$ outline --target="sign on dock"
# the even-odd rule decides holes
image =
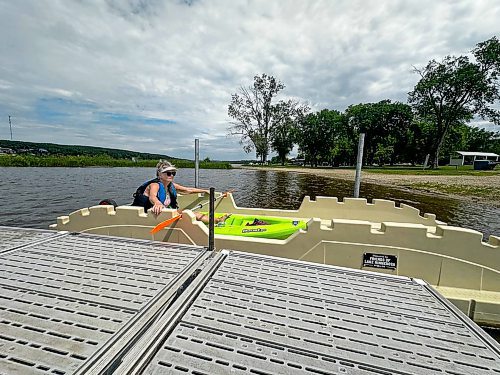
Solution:
[[[368,267],[384,269],[397,269],[397,256],[393,255],[382,254],[368,253],[363,253],[363,262],[362,267]]]

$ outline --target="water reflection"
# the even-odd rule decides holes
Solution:
[[[132,200],[132,194],[141,183],[154,176],[154,168],[0,168],[0,225],[45,228],[50,224],[55,222],[57,216],[65,215],[80,208],[97,204],[102,198],[113,198],[120,204],[129,204]],[[313,197],[322,196],[351,197],[354,189],[354,182],[327,177],[295,172],[233,169],[235,170],[200,170],[200,186],[205,187],[214,186],[219,191],[235,189],[234,196],[236,203],[243,207],[256,207],[286,209],[298,209],[305,195]],[[451,199],[441,196],[421,194],[394,188],[362,183],[359,195],[370,201],[375,198],[392,200],[410,205],[424,212],[435,213],[438,219],[449,224],[475,229],[487,235],[491,234],[500,235],[500,218],[499,209],[485,204]],[[194,169],[181,169],[176,177],[176,182],[186,186],[194,186]]]
[[[354,182],[323,176],[292,172],[262,171],[245,171],[247,176],[252,176],[247,172],[254,172],[251,189],[242,191],[238,189],[234,194],[236,202],[240,206],[289,209],[297,209],[305,195],[310,195],[313,199],[317,196],[336,196],[340,200],[346,197],[351,197],[354,189]],[[458,200],[438,195],[431,195],[372,184],[362,183],[359,196],[366,198],[370,202],[374,199],[385,199],[392,200],[398,204],[405,204],[415,207],[422,212],[435,213],[438,219],[449,224],[477,230],[488,236],[492,234],[500,235],[500,220],[499,209],[482,203]]]

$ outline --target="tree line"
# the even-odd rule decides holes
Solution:
[[[45,155],[86,156],[90,157],[102,155],[117,159],[129,159],[133,158],[149,160],[172,159],[172,158],[166,155],[137,152],[119,149],[77,145],[65,145],[49,143],[41,143],[20,141],[0,140],[0,147],[12,149],[16,154],[30,154]]]
[[[161,159],[166,159],[170,161],[179,168],[195,168],[195,162],[191,160],[173,158],[167,155],[157,154],[143,153],[119,149],[106,148],[90,146],[72,145],[65,145],[49,143],[41,143],[20,141],[0,140],[0,148],[10,149],[14,151],[14,155],[0,155],[0,166],[5,167],[78,167],[97,166],[120,167],[155,167],[156,163]],[[199,163],[200,169],[231,169],[231,163],[222,161],[211,161],[208,157]]]
[[[16,155],[0,155],[0,167],[94,167],[98,166],[105,167],[145,167],[154,168],[158,162],[158,159],[140,159],[134,160],[127,158],[114,158],[104,154],[91,156],[85,155],[48,155],[43,156],[26,154]],[[204,160],[199,163],[200,169],[232,169],[230,162]],[[171,159],[177,168],[195,168],[194,161],[179,159]]]
[[[349,106],[343,112],[327,108],[312,114],[308,106],[295,100],[275,100],[285,85],[274,77],[266,74],[255,76],[253,86],[240,88],[238,93],[233,94],[227,111],[232,120],[228,128],[229,134],[239,136],[245,152],[255,151],[260,162],[266,162],[270,152],[275,151],[282,163],[296,144],[300,154],[312,167],[320,164],[339,165],[354,165],[356,158],[359,133],[365,133],[364,164],[377,165],[403,163],[422,164],[427,157],[431,167],[436,167],[455,150],[494,152],[500,154],[500,132],[492,132],[469,125],[472,120],[480,118],[500,126],[500,112],[498,108],[500,97],[500,44],[496,36],[484,42],[478,43],[469,56],[447,56],[441,61],[431,60],[424,68],[413,68],[420,78],[412,91],[408,93],[407,103],[384,100],[377,103],[363,103]]]

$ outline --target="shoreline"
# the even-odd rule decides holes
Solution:
[[[392,187],[397,189],[411,191],[416,193],[434,196],[444,196],[454,199],[463,200],[465,199],[474,202],[479,202],[492,205],[500,208],[500,174],[488,176],[454,175],[423,175],[393,174],[373,173],[362,169],[361,176],[361,184],[366,183]],[[310,174],[327,177],[340,179],[354,182],[355,176],[355,169],[328,169],[301,167],[289,167],[285,168],[275,167],[255,167],[241,166],[242,169],[264,170]],[[483,193],[481,195],[477,194],[478,190]]]

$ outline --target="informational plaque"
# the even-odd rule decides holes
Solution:
[[[363,267],[369,267],[387,269],[397,269],[397,256],[393,255],[382,254],[368,253],[364,253],[363,258]]]

